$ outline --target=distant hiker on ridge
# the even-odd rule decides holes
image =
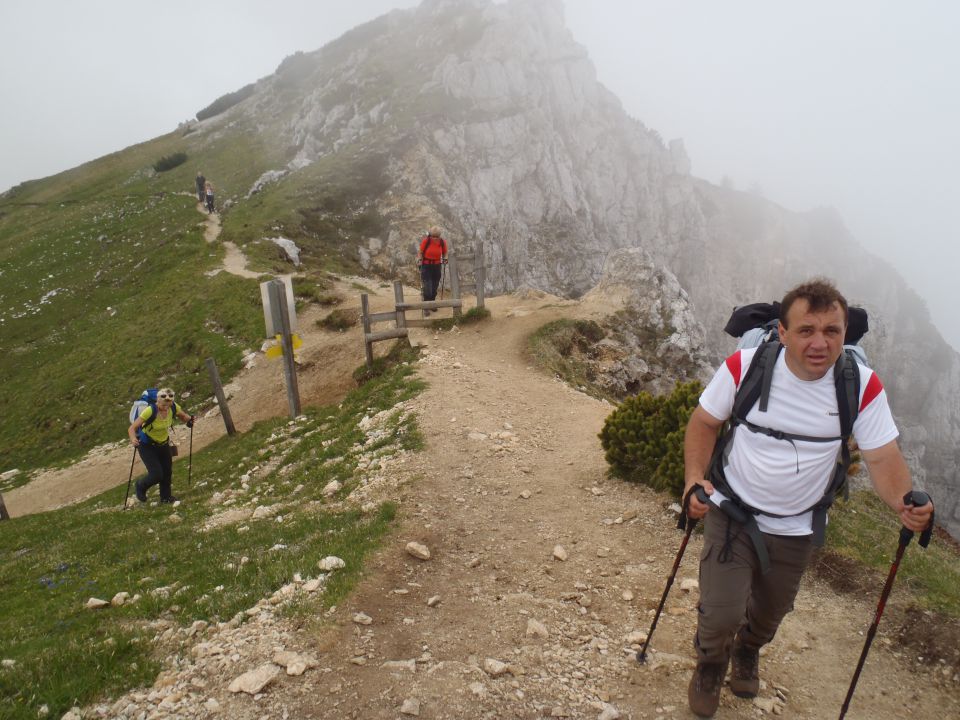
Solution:
[[[418,263],[422,284],[422,297],[424,301],[435,301],[441,282],[443,265],[447,263],[447,257],[448,247],[446,242],[441,236],[441,231],[439,227],[433,226],[421,240],[418,253]],[[432,310],[424,310],[424,315],[429,315]]]
[[[212,183],[206,180],[205,185],[205,193],[206,207],[207,211],[211,214],[214,212],[214,189]]]
[[[202,173],[198,171],[196,179],[196,189],[198,200],[202,205],[205,201],[205,194],[206,180]]]
[[[155,406],[146,407],[128,429],[128,435],[132,445],[136,448],[148,473],[145,481],[138,480],[135,486],[136,497],[141,502],[147,502],[146,490],[159,483],[161,503],[174,503],[178,499],[172,495],[172,457],[169,439],[169,431],[175,419],[179,419],[192,428],[196,418],[186,413],[174,401],[174,392],[168,388],[163,388],[157,391]]]
[[[728,665],[733,660],[729,688],[738,697],[752,698],[758,695],[760,649],[772,640],[785,615],[792,610],[800,582],[815,547],[823,544],[827,510],[845,484],[850,458],[848,438],[856,439],[876,492],[909,531],[922,532],[933,523],[933,504],[922,494],[926,504],[914,505],[910,472],[897,444],[898,433],[880,378],[843,349],[848,322],[848,302],[830,282],[817,279],[796,286],[781,300],[777,340],[732,354],[712,377],[687,425],[684,443],[685,487],[689,518],[706,518],[700,564],[700,594],[694,643],[698,660],[688,687],[689,708],[699,717],[712,717],[717,709]],[[699,484],[709,497],[705,504],[692,491]],[[717,433],[729,422],[723,436]]]

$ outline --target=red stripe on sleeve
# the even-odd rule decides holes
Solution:
[[[727,367],[733,378],[736,387],[739,387],[739,383],[741,379],[741,353],[738,351],[727,358],[726,363]]]
[[[883,389],[882,383],[876,373],[872,373],[863,394],[859,410],[862,412],[880,393]]]

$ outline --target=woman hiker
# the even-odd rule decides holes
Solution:
[[[214,190],[213,186],[211,182],[207,181],[205,184],[205,188],[206,208],[211,215],[214,211]]]
[[[168,388],[162,388],[157,393],[156,409],[152,406],[146,407],[128,429],[128,435],[132,444],[136,447],[148,474],[145,480],[139,479],[135,486],[136,497],[141,502],[147,502],[146,490],[159,483],[161,503],[174,503],[178,499],[172,495],[172,458],[169,440],[169,431],[175,419],[179,419],[191,427],[196,418],[184,412],[174,401],[174,392]]]

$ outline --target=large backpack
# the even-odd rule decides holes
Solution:
[[[746,420],[746,416],[759,401],[759,412],[767,412],[774,368],[782,348],[775,318],[779,316],[779,303],[761,303],[735,309],[725,328],[726,333],[741,338],[741,347],[758,347],[736,393],[732,412],[718,439],[705,477],[729,500],[721,504],[721,509],[729,518],[742,524],[753,542],[763,573],[769,568],[769,558],[755,518],[759,514],[775,517],[790,517],[812,511],[813,542],[818,547],[824,544],[827,511],[839,493],[847,497],[847,473],[850,463],[850,438],[859,412],[860,376],[857,361],[866,358],[856,343],[868,329],[866,312],[860,308],[851,308],[844,351],[833,368],[841,432],[838,437],[816,437],[790,433],[755,424]],[[724,470],[735,434],[741,427],[745,430],[767,435],[786,442],[841,442],[836,466],[822,498],[811,507],[792,515],[779,515],[759,510],[745,503],[727,483]]]
[[[154,441],[146,434],[145,430],[151,427],[158,415],[157,400],[158,388],[147,388],[141,395],[132,405],[129,414],[129,422],[131,426],[148,406],[152,411],[150,419],[145,422],[138,431],[138,439],[145,444],[149,444]],[[176,418],[179,408],[174,401],[171,410]]]
[[[763,343],[780,338],[778,329],[780,310],[780,303],[775,301],[771,303],[757,303],[735,307],[724,329],[725,332],[738,340],[737,349],[756,347]],[[861,363],[867,365],[866,354],[858,344],[860,340],[869,330],[868,314],[865,309],[851,305],[848,309],[848,320],[844,343],[845,348],[853,351]]]

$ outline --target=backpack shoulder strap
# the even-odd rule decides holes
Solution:
[[[156,403],[152,402],[148,402],[148,407],[151,411],[151,415],[144,423],[141,427],[144,428],[151,427],[154,421],[156,420],[158,411]]]
[[[859,414],[860,374],[855,357],[852,351],[845,349],[834,367],[834,373],[841,432],[844,442],[852,435],[853,426]]]
[[[736,394],[732,414],[732,418],[737,421],[742,421],[753,406],[760,400],[760,410],[766,413],[773,374],[773,370],[782,347],[778,340],[765,343],[758,347]]]

